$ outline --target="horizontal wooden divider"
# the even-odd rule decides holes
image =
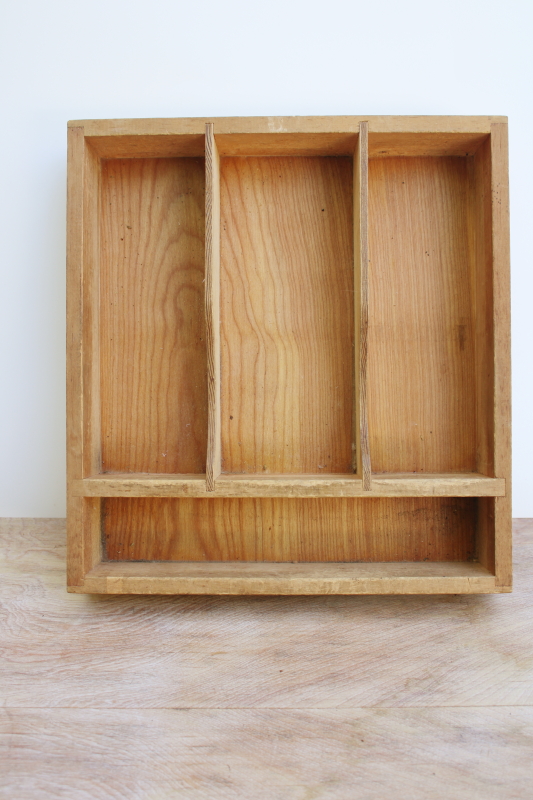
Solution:
[[[368,303],[368,121],[361,121],[354,159],[354,287],[355,354],[354,375],[354,471],[362,479],[363,491],[370,491],[372,486],[371,463],[369,445],[367,405]]]
[[[221,384],[220,361],[220,160],[215,139],[213,123],[207,123],[205,129],[205,174],[206,178],[205,195],[205,297],[206,319],[208,410],[208,435],[206,469],[206,490],[212,492],[215,488],[215,482],[221,471]]]
[[[374,474],[372,482],[372,489],[365,490],[361,479],[353,475],[330,475],[326,476],[306,475],[236,475],[222,474],[217,480],[214,490],[207,490],[205,475],[121,474],[114,473],[97,475],[73,482],[73,495],[85,497],[291,497],[295,498],[316,497],[407,497],[428,496],[471,497],[493,497],[505,495],[505,480],[487,477],[476,473],[431,475],[425,474]]]

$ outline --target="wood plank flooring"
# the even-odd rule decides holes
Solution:
[[[0,591],[0,797],[37,800],[65,797],[70,800],[145,799],[372,800],[392,797],[423,800],[531,798],[533,770],[533,520],[515,520],[515,591],[496,596],[256,598],[98,597],[66,594],[64,520],[1,520],[0,525],[1,580]]]

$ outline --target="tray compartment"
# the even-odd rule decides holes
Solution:
[[[369,163],[369,344],[368,375],[370,448],[374,472],[474,472],[476,468],[476,369],[474,295],[469,222],[469,173],[467,157],[392,157],[371,159]]]
[[[148,473],[205,473],[207,424],[206,355],[204,301],[204,158],[138,158],[103,160],[101,176],[100,236],[100,356],[102,472],[120,471]]]
[[[246,157],[221,159],[221,354],[222,471],[230,473],[351,473],[354,363],[353,192],[352,159],[348,157]]]
[[[103,524],[108,560],[316,562],[465,561],[474,558],[477,511],[477,498],[441,498],[313,498],[307,499],[275,498],[217,499],[110,498],[103,501]]]

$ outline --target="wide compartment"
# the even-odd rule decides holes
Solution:
[[[111,560],[202,561],[322,562],[463,561],[473,560],[476,554],[477,498],[318,498],[302,499],[282,498],[206,499],[108,498],[103,501],[103,529],[107,559]]]

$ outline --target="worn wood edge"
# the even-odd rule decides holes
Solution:
[[[358,229],[357,241],[358,245],[356,277],[359,291],[354,294],[359,297],[359,307],[356,311],[356,324],[359,317],[359,329],[358,346],[356,354],[356,370],[359,374],[357,391],[359,455],[358,462],[358,470],[362,478],[364,492],[371,492],[372,484],[371,464],[368,425],[367,392],[368,328],[369,313],[368,304],[369,295],[368,282],[368,264],[369,260],[368,241],[368,122],[362,121],[360,127],[356,154],[357,168],[355,172],[357,178],[358,206],[358,218],[355,222]]]
[[[86,136],[96,137],[101,136],[203,134],[207,123],[215,123],[218,134],[245,133],[304,133],[321,132],[358,133],[360,122],[368,120],[370,132],[425,132],[490,133],[491,123],[507,123],[507,116],[433,115],[429,116],[367,115],[340,116],[238,117],[131,119],[76,120],[68,121],[69,127],[84,127]]]
[[[357,134],[350,132],[324,132],[243,133],[217,134],[217,143],[220,157],[277,156],[352,156],[356,147]]]
[[[74,584],[82,582],[84,574],[101,560],[100,513],[100,499],[77,496],[73,489],[73,481],[81,479],[84,474],[84,450],[89,449],[88,461],[93,469],[98,468],[98,459],[93,457],[92,442],[86,441],[86,432],[92,427],[86,423],[93,418],[93,409],[84,394],[84,385],[90,376],[84,373],[87,354],[83,339],[83,332],[86,325],[84,295],[86,291],[86,259],[87,218],[97,200],[94,194],[94,174],[95,166],[93,156],[87,150],[83,127],[68,129],[67,210],[67,379],[66,383],[67,411],[67,581]]]
[[[450,156],[463,157],[470,156],[476,153],[490,135],[487,131],[468,132],[446,131],[404,131],[372,132],[369,137],[369,159],[396,157],[429,157]]]
[[[101,470],[101,412],[100,389],[100,249],[99,226],[101,161],[85,140],[83,192],[84,196],[83,221],[82,301],[82,380],[81,389],[83,401],[84,436],[82,462],[83,475],[88,475]]]
[[[205,299],[206,321],[207,365],[208,409],[208,433],[206,471],[206,490],[212,493],[215,489],[215,482],[221,471],[221,380],[220,365],[221,361],[220,346],[220,161],[214,134],[214,125],[208,122],[205,127],[205,169],[206,181],[205,204],[206,217],[205,228]]]
[[[88,573],[82,585],[68,587],[71,592],[114,594],[209,594],[242,595],[393,594],[458,594],[491,593],[499,591],[494,578],[484,567],[474,562],[424,562],[333,564],[308,563],[220,562],[103,562]]]
[[[354,303],[353,307],[354,319],[353,368],[352,424],[352,471],[362,480],[363,471],[361,449],[360,412],[360,397],[361,363],[360,359],[361,341],[361,229],[360,221],[361,213],[361,159],[360,155],[361,147],[361,134],[359,134],[353,156],[353,259]]]
[[[512,586],[512,517],[511,494],[511,351],[510,308],[510,249],[508,159],[508,127],[504,121],[491,124],[491,184],[492,206],[492,241],[494,296],[494,459],[495,476],[505,477],[507,489],[505,497],[498,498],[495,502],[495,569],[497,585]]]
[[[260,476],[222,475],[217,479],[215,489],[211,491],[207,490],[204,475],[179,476],[114,474],[102,474],[73,482],[72,491],[76,497],[362,497],[402,497],[431,496],[472,497],[501,497],[505,495],[505,480],[478,475],[431,476],[397,475],[393,476],[373,475],[372,491],[363,490],[362,479],[349,475],[342,477],[302,476]]]
[[[66,343],[67,377],[66,385],[67,423],[67,570],[69,583],[80,583],[86,570],[82,536],[83,526],[83,499],[72,494],[72,481],[83,478],[82,449],[83,443],[82,360],[82,287],[84,195],[83,188],[85,166],[84,151],[84,126],[75,126],[68,129],[67,170],[67,250],[66,273],[67,336]]]
[[[97,387],[92,396],[94,379],[98,380],[98,359],[90,358],[90,349],[96,347],[92,337],[87,345],[84,341],[83,332],[89,325],[92,331],[96,324],[94,307],[86,302],[87,293],[94,296],[95,264],[97,241],[97,231],[90,232],[89,217],[94,227],[98,204],[98,183],[99,161],[87,146],[83,127],[68,128],[67,211],[67,529],[67,581],[75,584],[81,582],[85,573],[101,560],[101,503],[97,496],[90,498],[77,495],[72,484],[83,477],[85,467],[89,472],[99,468],[99,405]]]

